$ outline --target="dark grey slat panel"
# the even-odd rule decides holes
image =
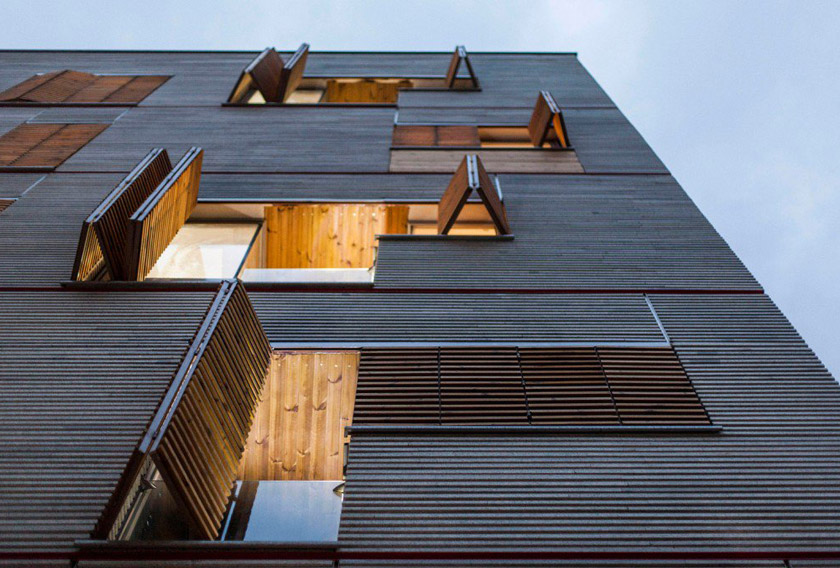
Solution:
[[[252,301],[271,343],[290,344],[302,342],[425,341],[479,343],[489,341],[519,342],[526,341],[563,342],[635,341],[656,342],[664,340],[641,295],[631,295],[474,294],[370,293],[290,293],[250,292]]]
[[[191,559],[187,560],[154,560],[154,568],[335,568],[333,562],[328,560],[297,560],[281,559],[259,560],[242,560],[228,559],[222,560]],[[149,560],[124,560],[120,561],[108,560],[82,560],[77,563],[77,568],[149,568],[150,564]]]
[[[365,200],[438,201],[444,192],[450,180],[451,175],[426,174],[276,174],[270,175],[226,174],[202,174],[199,201],[233,200],[264,202],[295,200],[333,200],[342,201]]]
[[[123,114],[126,110],[125,108],[115,107],[54,107],[41,110],[37,115],[28,121],[30,123],[102,123],[111,124]]]
[[[0,330],[0,417],[0,492],[3,496],[0,552],[69,553],[75,540],[88,537],[172,377],[213,297],[213,292],[175,293],[85,292],[0,292],[3,314]]]
[[[470,93],[451,91],[402,91],[399,100],[400,108],[422,107],[533,107],[539,90],[550,90],[561,107],[614,106],[612,101],[589,74],[574,55],[549,54],[543,55],[513,54],[490,54],[470,53],[470,59],[481,84],[482,92]]]
[[[608,289],[760,289],[758,284],[735,255],[673,179],[667,176],[535,176],[509,174],[500,176],[508,219],[516,239],[510,241],[380,240],[375,286],[379,288],[433,287],[438,288],[556,289],[575,288]]]
[[[241,108],[220,106],[212,108],[163,108],[143,107],[130,109],[121,119],[62,165],[59,171],[129,171],[153,147],[164,147],[174,156],[181,156],[190,146],[201,146],[205,151],[203,172],[275,172],[338,171],[387,172],[394,110],[390,108],[369,108],[257,107]]]
[[[82,222],[101,200],[122,178],[122,174],[76,175],[62,176],[51,174],[29,191],[0,217],[0,286],[32,286],[39,285],[58,286],[61,281],[70,279]],[[0,183],[4,177],[13,174],[0,174]]]
[[[0,175],[0,198],[14,198],[19,197],[43,177],[43,174],[11,173],[4,173]]]
[[[0,107],[0,136],[13,129],[19,125],[34,117],[44,109],[38,108],[22,108]]]
[[[783,560],[721,560],[717,561],[697,560],[545,560],[508,560],[492,559],[468,560],[354,560],[341,560],[341,566],[345,568],[472,568],[480,567],[493,568],[656,568],[786,568]]]
[[[840,462],[838,441],[815,432],[790,437],[748,438],[725,434],[698,437],[682,436],[572,436],[543,438],[480,436],[463,439],[426,436],[354,435],[350,448],[346,491],[339,539],[346,550],[499,550],[620,552],[727,551],[734,555],[743,550],[794,549],[835,550],[840,530]]]

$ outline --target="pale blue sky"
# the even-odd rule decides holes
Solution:
[[[456,44],[465,44],[469,50],[573,51],[637,127],[687,191],[835,375],[840,377],[840,300],[838,296],[840,262],[840,2],[767,1],[763,2],[651,2],[573,1],[481,2],[433,1],[273,2],[75,0],[71,1],[2,0],[0,20],[6,22],[0,48],[193,49],[260,49],[270,44],[287,50],[306,40],[314,50],[450,50]]]

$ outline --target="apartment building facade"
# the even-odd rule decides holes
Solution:
[[[231,566],[384,567],[411,566],[718,567],[805,568],[840,565],[840,387],[626,118],[572,53],[379,53],[311,51],[306,43],[293,52],[3,51],[0,59],[0,566]]]

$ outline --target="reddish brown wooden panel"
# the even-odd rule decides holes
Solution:
[[[393,132],[392,145],[397,146],[435,146],[437,139],[435,126],[419,125],[396,125]]]
[[[0,212],[4,211],[6,209],[12,205],[16,200],[14,199],[0,199]]]
[[[551,142],[564,148],[569,147],[570,143],[564,120],[559,107],[548,91],[540,91],[528,126],[528,130],[531,141],[535,146],[540,147],[546,142]]]
[[[438,232],[441,234],[447,234],[457,219],[458,215],[466,202],[473,188],[471,186],[468,169],[468,158],[466,155],[452,177],[438,205]]]
[[[10,166],[28,152],[59,131],[65,125],[59,124],[22,124],[0,137],[0,166]]]
[[[142,101],[168,80],[169,76],[150,76],[135,76],[119,89],[102,99],[103,102],[114,103],[138,103]],[[100,80],[104,79],[103,76]]]
[[[437,126],[437,146],[455,146],[476,147],[480,147],[480,140],[477,126],[460,125],[455,126]]]
[[[37,75],[0,94],[0,101],[8,101],[46,103],[97,103],[102,102],[132,104],[138,103],[165,82],[170,76],[99,75],[66,70],[42,75]]]
[[[455,88],[457,84],[456,80],[458,71],[462,61],[465,65],[469,74],[468,87],[476,89],[480,88],[480,85],[471,63],[468,55],[464,46],[456,46],[449,64],[445,80],[446,87],[450,89]]]
[[[282,102],[281,81],[281,75],[283,71],[284,62],[278,53],[272,48],[267,48],[259,54],[251,64],[246,68],[245,73],[249,74],[257,90],[259,90],[266,102]]]
[[[50,167],[54,168],[58,166],[75,153],[108,127],[108,124],[68,124],[22,156],[11,165],[18,167]]]
[[[96,81],[97,76],[93,74],[69,70],[65,70],[41,85],[27,92],[23,98],[27,101],[47,103],[56,103],[63,102],[79,91],[89,86]]]
[[[62,72],[59,71],[44,74],[36,75],[0,93],[0,101],[13,101],[23,98],[25,94],[55,77]]]
[[[116,91],[123,87],[134,78],[130,76],[99,76],[95,81],[74,93],[63,102],[70,103],[80,103],[101,102]]]

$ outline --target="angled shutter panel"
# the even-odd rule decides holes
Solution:
[[[270,346],[242,284],[226,280],[222,285],[198,333],[149,428],[149,432],[141,443],[139,451],[152,457],[165,482],[189,518],[199,538],[216,539],[218,535],[259,397],[265,381],[270,359]]]
[[[132,104],[138,103],[170,78],[167,76],[99,75],[69,70],[65,70],[32,77],[0,94],[0,101],[51,103],[97,103],[102,102]]]
[[[74,94],[95,82],[96,78],[93,74],[69,70],[65,70],[41,85],[27,92],[21,99],[32,102],[55,103],[64,102]]]
[[[61,71],[54,72],[33,76],[26,80],[0,93],[0,101],[6,102],[20,100],[25,100],[25,95],[29,92],[52,79],[61,73]]]
[[[142,101],[168,80],[170,76],[144,76],[132,76],[129,81],[119,88],[101,99],[102,102],[113,103],[138,103]],[[99,81],[104,81],[106,77],[100,77]]]
[[[127,277],[126,239],[130,216],[153,192],[172,169],[168,153],[163,148],[156,148],[151,151],[103,200],[85,221],[83,225],[72,277],[76,280],[86,280],[96,277],[104,267],[110,279],[122,280]]]
[[[281,102],[285,102],[298,86],[302,80],[308,55],[309,45],[304,42],[293,55],[284,64],[281,75],[279,89]]]
[[[437,143],[436,130],[436,126],[418,125],[396,125],[393,132],[392,145],[397,146],[435,146]]]
[[[130,76],[99,76],[95,81],[74,93],[64,101],[69,103],[73,102],[80,103],[101,102],[107,97],[123,87],[134,78]]]
[[[148,198],[138,207],[129,220],[127,233],[125,241],[126,279],[140,281],[144,279],[177,232],[183,226],[195,207],[197,201],[203,154],[203,149],[194,147],[190,149]]]
[[[438,230],[440,234],[447,234],[455,223],[472,190],[476,191],[487,209],[499,234],[510,234],[511,230],[508,224],[504,207],[495,185],[490,178],[477,155],[466,155],[456,171],[439,203],[438,212]]]
[[[437,126],[437,146],[456,146],[477,147],[481,144],[477,126],[461,125],[454,126]]]
[[[251,64],[246,68],[245,73],[249,75],[256,89],[259,90],[266,102],[282,102],[282,92],[280,91],[281,81],[281,76],[283,69],[284,62],[278,53],[272,48],[267,48],[259,54]]]
[[[24,169],[28,168],[49,169],[57,167],[107,128],[107,124],[22,124],[0,137],[0,167]]]
[[[565,148],[571,146],[561,110],[551,95],[549,91],[540,91],[528,126],[529,137],[534,146],[540,147],[548,140],[556,141],[559,146]]]
[[[463,62],[469,74],[469,84],[472,89],[480,89],[480,84],[472,66],[471,62],[464,46],[456,46],[449,64],[445,80],[446,87],[450,89],[456,88],[457,75],[462,61]]]

